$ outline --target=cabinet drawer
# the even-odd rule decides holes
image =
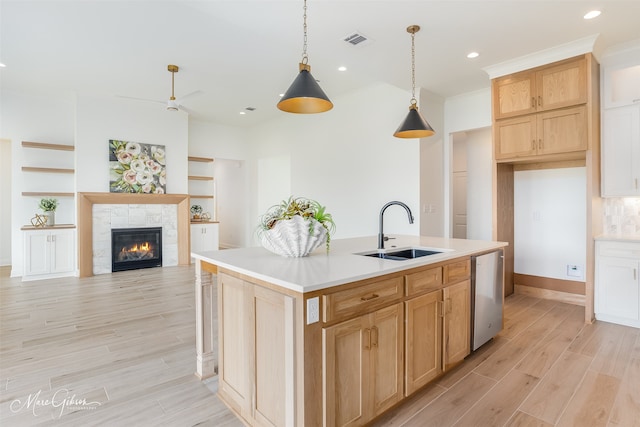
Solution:
[[[323,321],[327,322],[342,318],[349,318],[376,309],[400,299],[403,297],[403,287],[404,277],[398,277],[379,281],[354,288],[336,292],[331,294],[323,295],[323,302],[324,312]]]
[[[622,257],[629,258],[640,259],[640,243],[628,242],[596,242],[597,249],[597,253],[599,256]]]
[[[443,277],[444,275],[444,284],[448,284],[456,282],[470,277],[471,265],[470,257],[463,260],[452,263],[444,266]]]
[[[414,273],[406,276],[407,292],[407,296],[415,295],[425,290],[438,289],[443,285],[442,277],[443,279],[442,267],[437,267]]]

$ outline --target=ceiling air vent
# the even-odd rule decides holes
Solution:
[[[344,41],[354,46],[360,46],[365,45],[370,43],[370,39],[368,37],[357,31],[356,31],[344,37],[343,40]]]

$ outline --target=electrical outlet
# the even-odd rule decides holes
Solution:
[[[318,322],[319,320],[319,297],[315,297],[307,300],[307,325]]]
[[[567,276],[570,277],[582,278],[583,276],[582,271],[582,267],[577,265],[567,265]]]

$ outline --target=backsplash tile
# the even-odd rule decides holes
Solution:
[[[640,236],[640,198],[604,198],[603,208],[604,220],[604,234],[626,236]]]

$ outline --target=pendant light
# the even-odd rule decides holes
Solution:
[[[281,110],[290,113],[296,113],[307,114],[324,112],[332,109],[333,105],[311,74],[311,68],[308,64],[307,47],[307,1],[304,0],[304,25],[303,23],[304,34],[302,60],[299,64],[299,74],[276,106]]]
[[[412,97],[408,115],[395,132],[393,136],[400,138],[422,138],[431,136],[435,133],[433,129],[418,111],[417,101],[415,95],[415,35],[421,28],[417,25],[412,25],[407,28],[407,32],[411,34],[412,42],[411,54],[412,60],[412,67],[411,71],[412,75]]]

